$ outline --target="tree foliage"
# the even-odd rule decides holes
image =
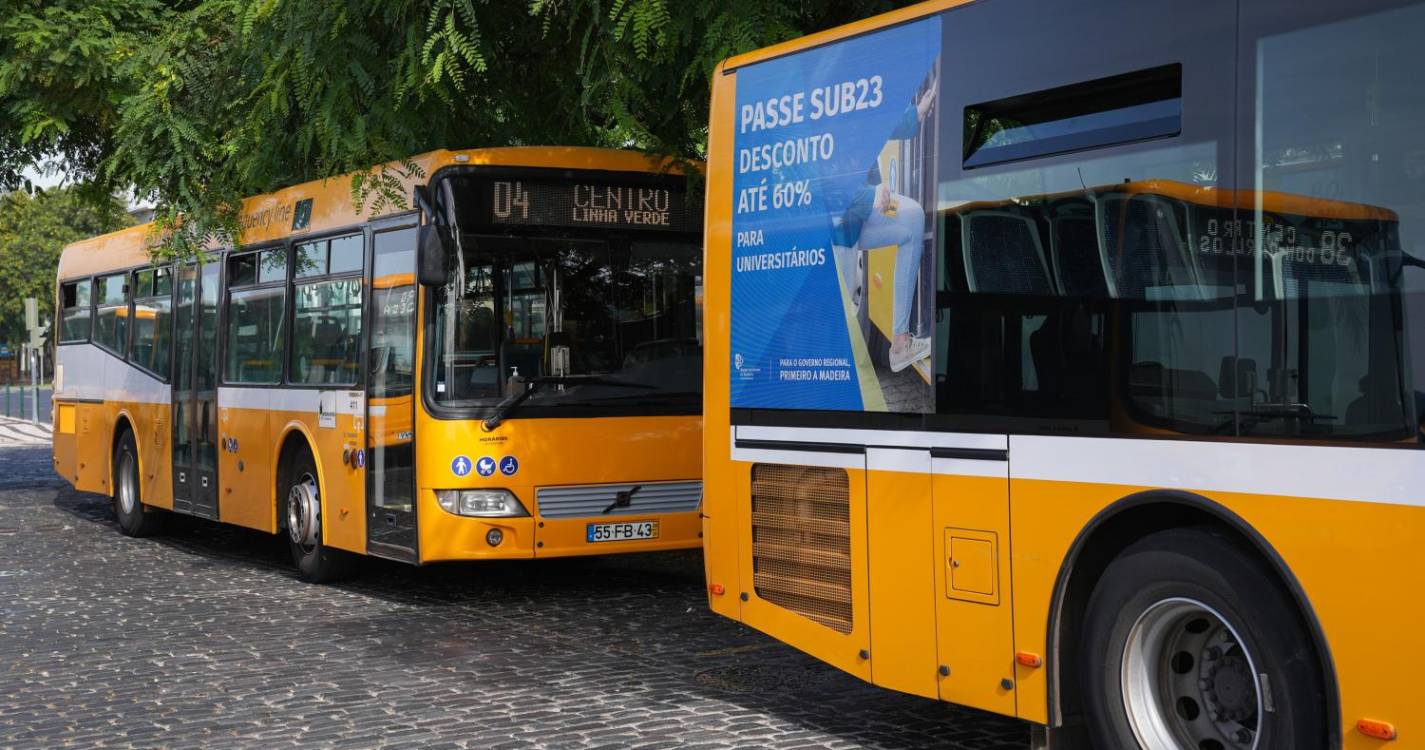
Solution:
[[[0,0],[13,7],[0,26],[0,185],[14,186],[21,168],[41,157],[58,157],[72,172],[157,199],[157,219],[171,251],[186,253],[215,236],[231,238],[239,198],[311,179],[358,171],[352,192],[373,202],[406,200],[390,192],[390,176],[367,168],[431,149],[533,144],[592,145],[636,148],[688,160],[704,154],[710,75],[719,59],[905,4],[894,0],[724,0],[715,4],[666,0],[157,0],[50,0],[43,4]]]
[[[47,191],[35,196],[17,190],[0,196],[0,343],[16,344],[28,340],[23,317],[23,300],[27,297],[37,297],[41,317],[53,320],[53,297],[58,259],[62,248],[69,243],[131,225],[132,221],[121,203],[110,196],[99,197],[78,188]]]

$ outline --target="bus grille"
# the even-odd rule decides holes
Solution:
[[[844,469],[758,464],[752,468],[752,520],[754,587],[759,598],[802,615],[843,634],[852,630],[849,479]]]
[[[570,518],[659,514],[697,511],[701,500],[701,483],[697,481],[662,482],[544,487],[536,489],[537,513],[542,518]],[[631,492],[629,503],[622,507],[614,505],[620,492]]]

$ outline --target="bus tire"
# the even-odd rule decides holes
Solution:
[[[133,431],[124,429],[115,449],[113,461],[113,491],[112,504],[121,533],[131,537],[146,537],[160,532],[162,525],[161,511],[143,505],[138,455]]]
[[[1080,684],[1089,732],[1095,748],[1214,749],[1276,748],[1323,750],[1327,747],[1325,684],[1310,636],[1289,595],[1257,558],[1230,540],[1204,527],[1156,532],[1133,543],[1108,565],[1089,599],[1080,648]]]
[[[322,541],[323,531],[319,509],[315,515],[316,527],[311,534],[304,534],[311,519],[305,519],[301,512],[294,513],[294,506],[320,508],[320,484],[314,460],[308,450],[299,450],[285,468],[281,498],[283,498],[282,513],[289,549],[301,580],[313,583],[328,583],[348,578],[356,572],[358,557],[349,552],[326,546]],[[304,506],[304,493],[312,493],[312,502]]]

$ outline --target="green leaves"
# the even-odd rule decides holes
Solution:
[[[19,170],[48,155],[62,159],[68,172],[158,200],[157,223],[167,254],[191,254],[208,242],[234,242],[240,199],[304,181],[353,172],[352,192],[369,211],[400,204],[399,181],[382,165],[433,149],[535,144],[627,147],[687,161],[704,154],[710,73],[723,58],[904,4],[887,0],[722,0],[716,3],[621,0],[54,0],[0,15],[0,191],[20,184]]]
[[[119,202],[110,197],[82,188],[68,188],[48,191],[32,197],[21,190],[0,196],[0,343],[16,344],[27,339],[23,315],[23,300],[27,297],[38,298],[42,318],[53,319],[53,305],[55,272],[60,252],[66,244],[130,225],[132,221]]]

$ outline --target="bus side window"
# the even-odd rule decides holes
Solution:
[[[127,290],[127,274],[121,273],[100,277],[96,281],[96,290],[97,304],[94,342],[121,358],[124,356],[128,336]]]
[[[164,379],[169,377],[171,342],[171,285],[167,283],[168,276],[166,267],[136,271],[133,292],[134,298],[132,320],[133,333],[129,358],[131,362]]]
[[[86,280],[65,283],[61,287],[61,329],[59,339],[60,343],[86,342],[89,338],[92,324],[91,291],[92,281]]]
[[[227,323],[225,357],[223,375],[225,382],[273,384],[280,381],[283,357],[283,331],[286,267],[284,250],[279,249],[229,256],[228,261],[228,288],[243,286],[255,287],[230,290],[227,299]]]

